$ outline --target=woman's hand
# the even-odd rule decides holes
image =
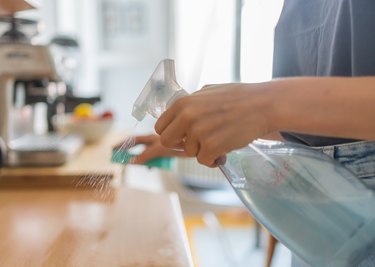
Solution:
[[[375,77],[304,77],[281,79],[255,84],[228,84],[207,86],[196,93],[178,100],[160,117],[155,126],[156,132],[161,135],[161,143],[169,148],[183,146],[188,156],[196,156],[199,162],[208,166],[216,166],[215,160],[232,150],[245,146],[255,139],[275,132],[282,131],[324,136],[348,138],[363,140],[375,140],[375,124],[373,120],[375,112],[375,92],[374,88]]]
[[[113,148],[121,150],[123,148],[128,149],[137,145],[145,145],[145,150],[140,154],[130,160],[130,163],[137,164],[143,164],[152,159],[160,157],[187,156],[183,151],[176,151],[165,147],[161,144],[160,140],[160,136],[154,134],[150,134],[152,135],[147,135],[130,137],[118,144]]]
[[[179,147],[183,146],[185,151],[188,156],[195,156],[200,163],[212,167],[216,166],[215,160],[224,155],[232,150],[243,147],[255,139],[265,135],[273,131],[267,124],[268,120],[269,101],[265,94],[266,90],[259,84],[226,84],[222,85],[214,85],[206,86],[201,90],[191,95],[179,99],[165,112],[161,116],[158,120],[155,126],[155,130],[161,137],[161,143],[165,146],[171,148]]]

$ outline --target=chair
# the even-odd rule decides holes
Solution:
[[[224,176],[218,168],[209,168],[198,163],[196,159],[188,158],[176,158],[175,168],[177,179],[174,179],[168,187],[172,187],[179,195],[182,208],[185,213],[190,214],[198,213],[202,214],[208,211],[219,212],[235,208],[245,208],[243,204],[233,190]],[[260,248],[260,241],[261,229],[260,224],[256,222],[255,225],[255,237],[254,248]]]
[[[206,204],[205,209],[210,208],[216,210],[222,210],[237,207],[243,207],[242,203],[234,193],[228,182],[219,169],[208,168],[197,163],[195,159],[178,158],[176,164],[176,169],[179,182],[182,187],[180,193],[182,193],[182,197],[193,198],[202,204]],[[273,257],[276,245],[278,241],[269,232],[266,256],[266,267],[271,267]],[[260,248],[261,225],[255,220],[255,237],[254,248]]]
[[[271,267],[273,257],[275,248],[278,241],[273,235],[269,233],[268,238],[268,244],[266,258],[266,263],[265,267]]]

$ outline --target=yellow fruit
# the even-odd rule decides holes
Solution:
[[[74,116],[79,117],[92,117],[94,116],[94,112],[92,106],[90,104],[86,103],[81,103],[83,104],[80,104],[75,107],[73,112]]]

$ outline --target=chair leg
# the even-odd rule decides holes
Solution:
[[[269,234],[268,243],[267,253],[266,260],[266,267],[270,267],[272,263],[273,254],[274,254],[275,247],[278,241],[277,240],[272,234]]]
[[[261,226],[256,220],[255,222],[255,247],[256,249],[260,248],[260,240],[261,230]]]

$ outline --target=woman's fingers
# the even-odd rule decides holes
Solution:
[[[200,149],[200,146],[199,141],[192,137],[189,137],[189,139],[185,139],[184,144],[184,150],[187,156],[193,157],[197,156],[198,153]]]
[[[200,142],[200,148],[199,152],[196,157],[199,163],[211,167],[216,167],[225,163],[226,159],[224,155],[231,151],[231,150],[243,147],[248,143],[246,139],[242,137],[247,133],[243,133],[239,127],[234,124],[227,124],[219,128],[218,127],[216,131],[212,131],[210,135],[205,139]]]
[[[178,101],[170,107],[166,112],[164,112],[158,120],[155,126],[155,129],[161,138],[161,143],[165,146],[170,148],[174,148],[178,144],[183,143],[185,138],[187,135],[186,131],[195,125],[201,118],[201,113],[198,108],[196,108],[193,106],[187,106],[190,104],[186,101]]]
[[[135,164],[143,164],[150,160],[155,158],[160,157],[160,156],[157,150],[148,148],[148,149],[146,148],[142,153],[132,158],[129,162]]]
[[[201,164],[211,167],[216,167],[217,165],[216,161],[222,154],[218,151],[221,151],[220,146],[220,145],[213,141],[209,141],[204,144],[201,144],[200,150],[196,156],[198,162]]]
[[[134,145],[141,144],[145,144],[145,145],[154,143],[155,142],[160,138],[158,136],[154,134],[149,134],[151,135],[142,135],[134,136],[133,139]]]
[[[267,126],[263,107],[268,103],[261,87],[253,85],[243,84],[208,85],[201,90],[189,96],[184,97],[178,100],[161,115],[155,126],[155,130],[160,136],[162,144],[167,147],[174,148],[183,143],[186,154],[190,156],[196,156],[200,163],[212,167],[222,163],[224,159],[219,157],[230,151],[241,147],[252,141],[253,139],[268,133],[270,129]]]
[[[136,145],[141,144],[149,145],[157,141],[158,141],[159,138],[160,137],[154,134],[149,134],[151,135],[130,136],[126,138],[122,141],[117,144],[114,145],[113,149],[120,150],[126,150]]]
[[[170,124],[175,118],[175,112],[173,108],[175,106],[172,106],[163,113],[161,115],[158,119],[154,127],[155,131],[160,135]]]
[[[175,119],[169,124],[167,128],[163,129],[165,130],[160,133],[160,140],[162,145],[169,148],[175,148],[184,141],[184,137],[186,136],[186,131],[185,126],[187,125],[181,124],[181,123],[179,119]]]

